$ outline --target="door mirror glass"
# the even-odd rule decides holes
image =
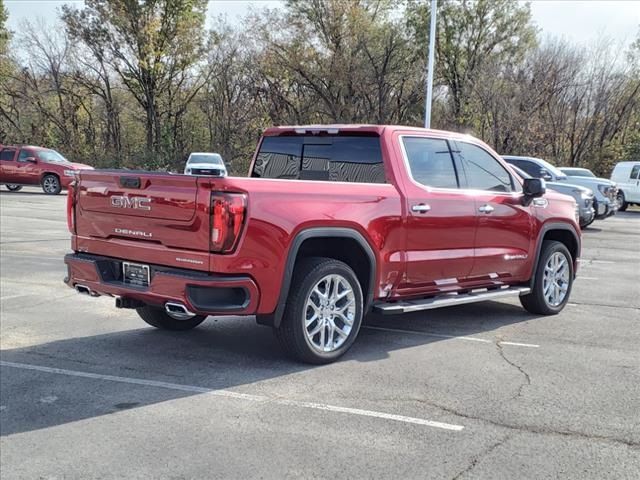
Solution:
[[[23,160],[26,162],[33,163],[37,163],[37,161],[35,157],[31,156],[29,157],[27,157]]]
[[[523,180],[523,190],[525,197],[532,198],[540,197],[546,193],[546,189],[545,180],[537,178],[527,178]]]
[[[552,180],[552,176],[550,172],[544,168],[541,168],[540,171],[540,178],[541,178],[548,181],[551,180]]]

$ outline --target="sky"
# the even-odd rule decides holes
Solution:
[[[573,43],[589,45],[604,36],[627,46],[635,37],[640,26],[640,0],[532,0],[531,5],[533,19],[541,31],[543,37],[547,35],[563,38]],[[5,5],[9,13],[9,28],[16,31],[24,18],[32,20],[42,16],[47,22],[56,23],[56,10],[64,3],[74,3],[81,7],[83,1],[35,0],[5,0]],[[252,8],[259,9],[263,7],[274,8],[282,4],[280,0],[211,0],[208,13],[210,18],[222,14],[227,16],[230,21],[235,21]]]

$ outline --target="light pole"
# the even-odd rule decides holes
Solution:
[[[425,128],[430,128],[431,120],[432,92],[433,94],[433,76],[434,64],[435,44],[436,22],[437,0],[431,0],[430,22],[429,41],[427,76],[425,111],[425,120],[424,124]]]

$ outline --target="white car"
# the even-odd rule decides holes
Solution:
[[[611,180],[615,182],[618,186],[618,197],[619,209],[622,211],[626,210],[627,206],[631,204],[640,205],[640,161],[631,161],[627,162],[621,162],[615,165],[614,169],[611,175]]]
[[[199,175],[223,177],[227,177],[227,171],[222,157],[217,153],[195,152],[190,154],[187,160],[184,171],[184,175]]]

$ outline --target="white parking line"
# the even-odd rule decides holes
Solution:
[[[618,263],[614,261],[610,261],[591,259],[581,259],[581,265],[583,265],[585,263],[607,264],[613,264]]]
[[[29,370],[61,375],[145,386],[211,395],[247,401],[269,403],[300,408],[312,409],[361,416],[377,418],[430,427],[454,431],[462,431],[464,426],[445,423],[419,418],[374,411],[310,402],[273,398],[261,395],[255,395],[239,393],[226,390],[215,389],[156,381],[78,371],[28,364],[0,361],[0,366]]]
[[[532,348],[539,348],[541,345],[515,342],[501,341],[495,342],[492,340],[475,337],[465,336],[458,336],[418,331],[399,329],[395,329],[373,326],[368,325],[361,327],[366,329],[397,333],[404,333],[431,337],[453,339],[492,344],[497,343],[504,345],[518,346]]]

